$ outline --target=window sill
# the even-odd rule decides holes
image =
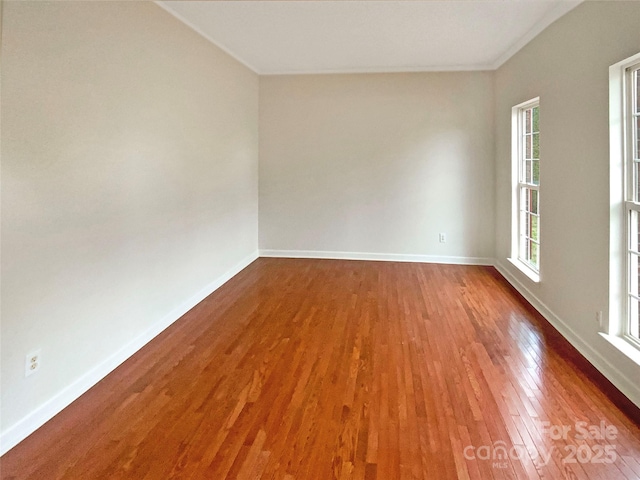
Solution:
[[[532,281],[538,283],[540,282],[540,276],[538,272],[536,272],[517,258],[507,258],[510,262]]]
[[[608,334],[599,331],[600,336],[612,345],[618,350],[638,365],[640,366],[640,350],[620,336]]]

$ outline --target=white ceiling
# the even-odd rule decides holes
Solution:
[[[196,1],[182,0],[157,3],[257,73],[269,74],[375,72],[467,70],[489,70],[497,68],[551,23],[579,4],[581,0],[469,0],[385,1],[370,0],[358,1]]]

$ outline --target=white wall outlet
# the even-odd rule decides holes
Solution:
[[[602,311],[596,311],[596,320],[598,324],[598,325],[601,329],[603,326],[603,320]]]
[[[442,243],[446,243],[446,233],[440,233],[439,236],[439,242]]]
[[[25,378],[33,374],[40,369],[41,361],[41,350],[36,350],[26,355],[25,364]]]

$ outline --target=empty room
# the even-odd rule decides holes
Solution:
[[[0,477],[4,479],[368,479],[640,479],[640,1],[497,0],[79,1],[0,0],[1,50],[0,73],[0,298]]]

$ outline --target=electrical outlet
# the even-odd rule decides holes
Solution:
[[[602,311],[597,311],[596,314],[596,320],[598,324],[598,325],[601,329],[603,326],[603,320]]]
[[[25,364],[25,378],[33,374],[40,369],[41,361],[41,350],[37,350],[30,353],[26,355]]]
[[[440,233],[439,236],[439,242],[442,243],[446,243],[446,233]]]

